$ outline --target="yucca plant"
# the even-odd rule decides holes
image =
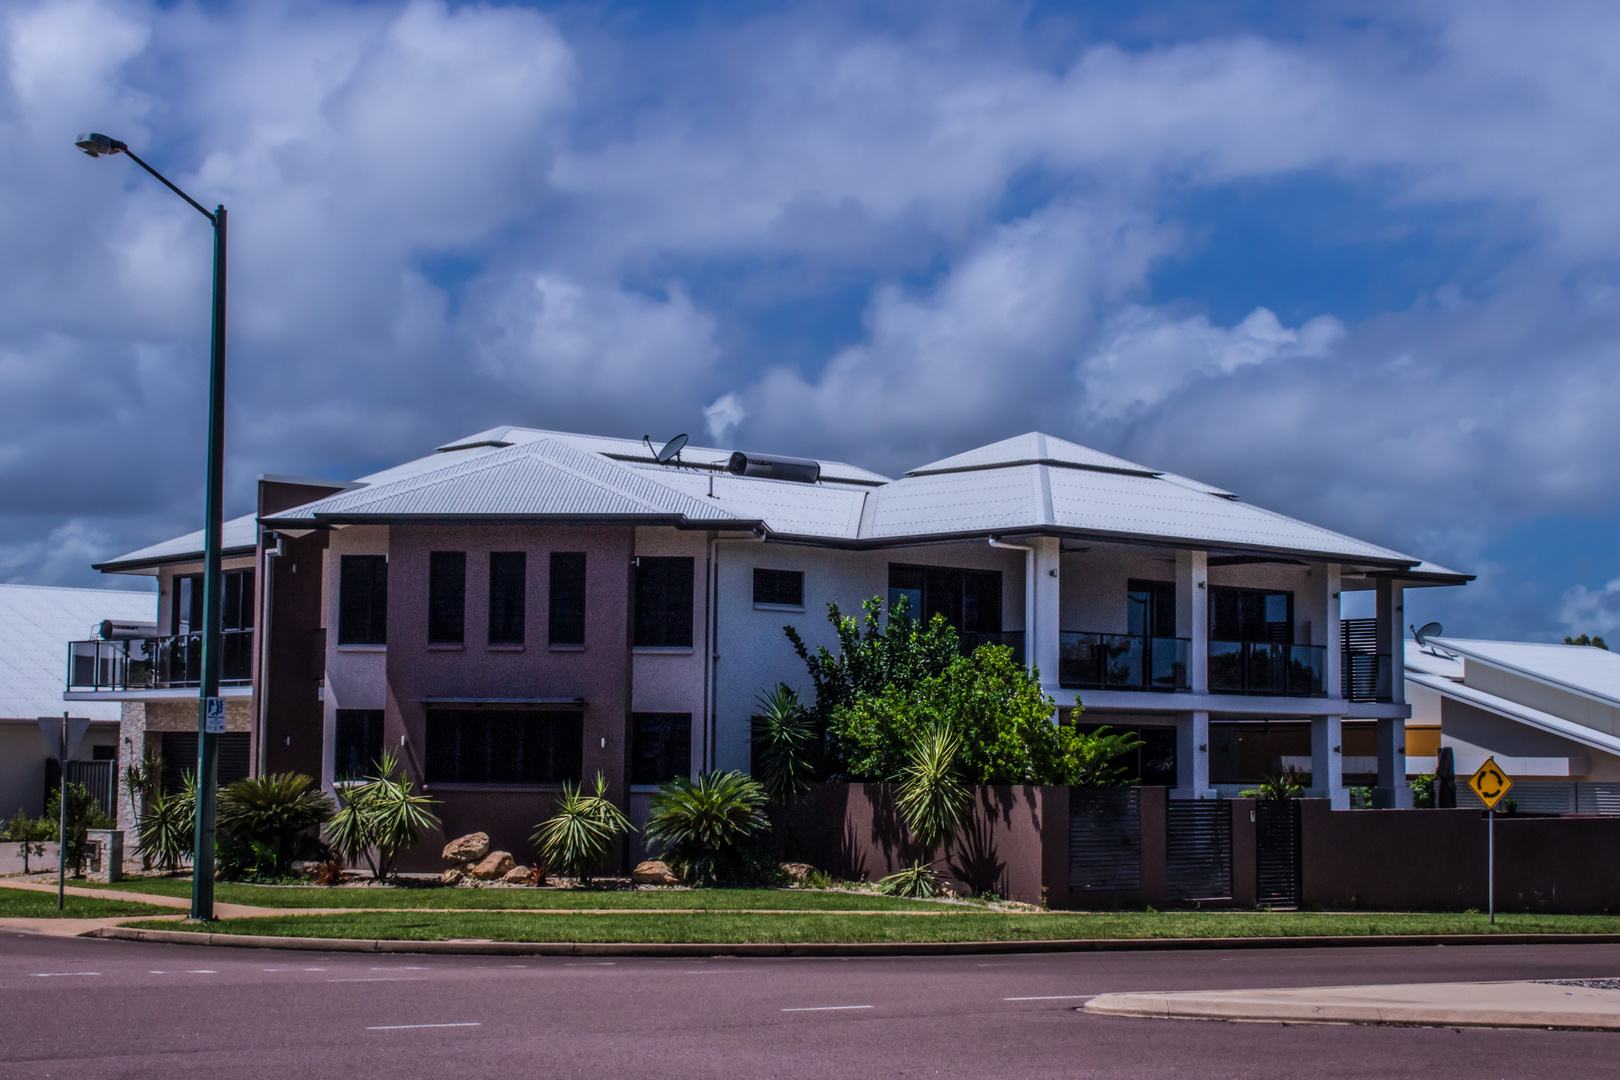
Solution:
[[[908,747],[907,762],[900,772],[897,805],[900,814],[918,844],[926,851],[954,837],[962,819],[971,806],[972,792],[960,781],[957,760],[961,740],[948,725],[940,723],[919,732]]]
[[[762,785],[740,772],[715,770],[693,778],[679,777],[661,787],[651,800],[651,813],[646,829],[647,838],[664,842],[668,846],[667,861],[693,884],[714,884],[757,876],[748,842],[770,830],[770,822],[763,809],[768,798]]]
[[[751,735],[754,777],[761,785],[769,801],[780,806],[788,804],[811,790],[818,756],[817,724],[813,715],[801,703],[796,692],[784,683],[779,683],[772,692],[759,694],[756,699],[757,712],[753,719]]]
[[[247,879],[274,879],[287,876],[294,858],[313,858],[321,853],[318,838],[310,831],[332,818],[335,808],[330,798],[313,786],[313,779],[305,774],[285,773],[240,780],[224,787],[219,793],[217,822],[223,833],[221,849],[230,848],[236,854],[233,859],[220,858],[223,870],[229,862]]]
[[[131,799],[133,814],[136,820],[140,818],[151,801],[161,794],[162,777],[164,762],[160,755],[148,750],[139,762],[130,764],[122,773],[122,782]]]
[[[146,800],[145,810],[137,824],[137,852],[147,861],[171,872],[190,860],[194,844],[196,823],[195,814],[197,788],[195,775],[189,771],[184,774],[181,789],[171,793],[160,793]]]
[[[412,783],[399,768],[397,755],[386,751],[378,760],[373,774],[360,783],[339,790],[339,807],[327,824],[327,840],[348,862],[355,862],[364,857],[376,880],[384,880],[391,875],[398,853],[414,846],[424,832],[437,826],[440,820],[427,808],[437,801],[414,792]]]
[[[933,898],[940,890],[939,877],[932,864],[919,860],[878,882],[879,890],[889,895],[919,899]]]
[[[618,837],[633,829],[629,819],[606,795],[607,784],[602,773],[597,772],[594,793],[586,795],[580,787],[565,783],[555,814],[537,827],[532,839],[549,869],[589,884],[591,872],[599,865]]]
[[[1291,765],[1284,769],[1267,775],[1258,788],[1240,791],[1239,798],[1256,798],[1266,800],[1286,800],[1298,797],[1305,789],[1306,773]]]

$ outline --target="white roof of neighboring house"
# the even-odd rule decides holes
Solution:
[[[0,585],[0,718],[28,718],[62,714],[68,641],[91,639],[101,620],[155,621],[157,604],[154,591],[41,587],[24,585]],[[66,708],[75,715],[107,720],[119,719],[119,703],[74,702]]]
[[[773,538],[849,546],[888,546],[999,534],[1077,535],[1320,559],[1387,574],[1415,566],[1431,582],[1462,582],[1468,576],[1243,502],[1229,492],[1042,434],[1025,434],[924,465],[896,481],[842,462],[820,461],[821,481],[812,485],[725,473],[731,451],[687,445],[676,464],[659,465],[643,441],[501,426],[444,445],[431,455],[361,478],[359,487],[262,519],[274,528],[437,520],[618,521],[711,529],[758,530]],[[102,564],[112,570],[163,560],[200,547],[200,533]]]
[[[1474,640],[1445,637],[1429,639],[1443,649],[1531,679],[1620,707],[1620,656],[1601,648],[1555,644]]]
[[[118,571],[126,566],[145,569],[163,564],[198,561],[202,558],[204,533],[202,529],[128,553],[95,566],[97,570]],[[228,557],[251,553],[257,544],[257,525],[255,515],[251,514],[225,521],[222,530],[222,555]]]

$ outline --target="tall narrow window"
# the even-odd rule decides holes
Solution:
[[[489,616],[488,639],[491,644],[523,644],[525,637],[526,552],[492,552],[490,556],[489,579]]]
[[[466,552],[430,552],[429,585],[428,642],[438,644],[459,644],[465,641],[465,594]]]
[[[338,645],[380,645],[386,643],[387,584],[387,558],[381,555],[344,555],[340,562]]]
[[[171,607],[170,633],[176,635],[201,632],[203,627],[203,578],[200,574],[177,576],[173,579],[173,591]]]
[[[549,600],[549,643],[555,645],[583,645],[585,641],[586,569],[586,554],[582,552],[552,552],[550,556]]]
[[[253,614],[255,571],[251,568],[222,571],[221,627],[224,632],[249,630],[253,628]],[[173,580],[173,602],[170,609],[170,634],[200,633],[203,629],[204,595],[203,574],[176,576]]]
[[[631,764],[631,783],[638,785],[652,785],[665,783],[677,777],[690,774],[691,743],[691,713],[669,713],[635,712],[633,716]]]
[[[639,557],[635,574],[635,601],[634,644],[639,647],[691,647],[693,639],[693,586],[694,560],[690,557]]]
[[[335,720],[334,779],[338,781],[359,780],[374,773],[383,748],[383,710],[337,709]]]

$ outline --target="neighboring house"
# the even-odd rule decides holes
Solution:
[[[1402,683],[1389,678],[1405,588],[1465,583],[1469,576],[1250,505],[1230,492],[1035,433],[917,467],[896,481],[847,464],[689,447],[665,465],[643,441],[500,427],[440,447],[433,455],[348,483],[264,477],[257,514],[227,524],[227,642],[228,723],[249,768],[308,771],[329,786],[354,775],[387,748],[441,801],[446,829],[525,838],[558,783],[600,773],[636,807],[655,783],[698,769],[748,769],[755,696],[781,680],[810,696],[808,676],[781,629],[794,624],[812,646],[836,642],[825,616],[829,602],[854,615],[870,596],[952,621],[967,644],[1003,642],[1035,666],[1066,719],[1078,695],[1084,721],[1140,729],[1148,744],[1133,765],[1143,779],[1200,799],[1259,778],[1294,751],[1310,759],[1314,791],[1347,806],[1341,757],[1363,741],[1382,805],[1407,800]],[[201,543],[197,534],[101,564],[104,571],[157,575],[163,638],[136,648],[150,659],[121,685],[73,687],[68,698],[126,700],[126,735],[195,732],[195,678],[189,641]],[[1341,590],[1373,590],[1378,614],[1365,640],[1348,638],[1338,619]]]
[[[93,721],[70,766],[70,778],[84,782],[106,804],[116,790],[119,762],[118,703],[77,702],[63,710],[64,663],[71,641],[95,633],[100,620],[150,620],[154,600],[150,593],[116,590],[0,585],[0,823],[20,810],[33,817],[43,813],[47,797],[47,780],[54,784],[60,775],[36,720],[42,716],[60,717],[64,711]]]
[[[1451,747],[1459,780],[1471,775],[1490,755],[1515,783],[1509,795],[1521,811],[1620,814],[1620,656],[1596,647],[1438,637],[1405,643],[1405,682],[1414,713],[1408,727],[1409,773],[1433,772],[1440,746]],[[1458,782],[1458,805],[1482,805],[1463,782]]]

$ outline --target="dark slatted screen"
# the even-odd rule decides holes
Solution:
[[[1167,898],[1174,901],[1229,899],[1231,895],[1231,810],[1226,800],[1173,800],[1169,801],[1167,811]]]
[[[1379,691],[1376,618],[1358,619],[1345,619],[1341,622],[1342,674],[1342,694],[1348,701],[1374,701]]]
[[[163,789],[170,793],[181,790],[183,773],[197,771],[198,736],[196,732],[163,732],[161,753],[163,760]],[[246,733],[228,733],[219,736],[217,773],[218,785],[222,787],[237,780],[248,778],[250,770],[250,736]]]
[[[1273,908],[1298,908],[1301,899],[1299,804],[1296,800],[1268,799],[1258,801],[1255,808],[1256,820],[1258,899],[1261,904]]]
[[[1070,888],[1090,890],[1129,890],[1140,888],[1141,836],[1139,788],[1133,787],[1075,787],[1070,793]]]

